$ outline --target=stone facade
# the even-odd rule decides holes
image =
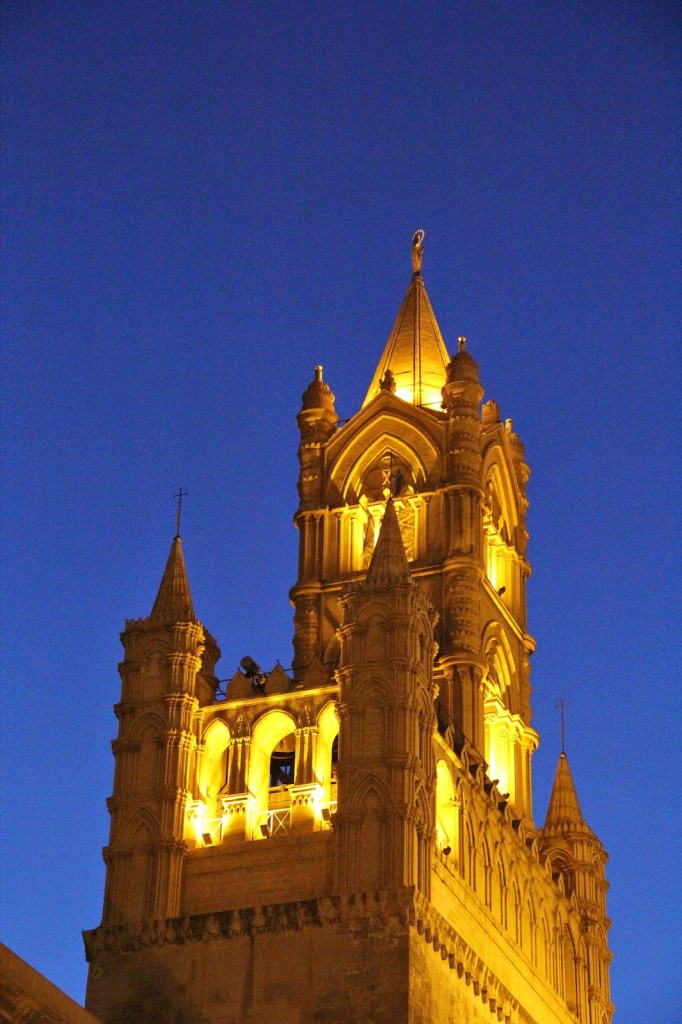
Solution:
[[[98,1020],[7,947],[0,943],[0,1024],[101,1024]]]
[[[609,1024],[611,1017],[603,847],[583,820],[563,753],[544,830],[533,819],[531,761],[539,739],[531,725],[529,660],[535,646],[526,624],[527,467],[522,443],[493,400],[483,405],[477,367],[462,337],[450,359],[421,278],[423,233],[416,233],[411,282],[364,404],[353,418],[339,428],[332,394],[318,366],[300,409],[299,570],[291,595],[294,612],[293,669],[264,672],[248,661],[221,694],[214,671],[220,649],[194,614],[180,538],[176,536],[151,616],[126,623],[119,720],[103,918],[100,927],[85,934],[89,971],[87,1006],[106,1024],[143,1020],[228,1024],[279,1021],[283,1024],[478,1024],[496,1019],[511,1024]]]

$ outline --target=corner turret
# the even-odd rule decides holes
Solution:
[[[315,376],[302,395],[302,407],[297,416],[301,440],[298,453],[300,466],[298,486],[300,501],[300,509],[312,508],[320,503],[322,495],[322,448],[333,434],[339,420],[334,405],[335,396],[323,378],[323,367],[318,364],[315,368]]]
[[[538,833],[538,845],[541,856],[549,865],[553,879],[561,884],[567,897],[575,900],[580,917],[584,939],[587,997],[591,1008],[590,1020],[610,1019],[613,1012],[609,988],[609,967],[612,957],[607,944],[607,936],[610,923],[606,913],[606,893],[609,885],[605,878],[605,867],[609,857],[602,844],[584,819],[566,754],[562,749],[558,763],[544,826]]]
[[[121,636],[125,658],[118,668],[122,679],[121,698],[115,709],[119,724],[118,736],[112,745],[116,762],[112,797],[108,801],[111,818],[109,846],[103,851],[107,869],[102,925],[126,926],[146,919],[171,917],[179,914],[182,868],[187,849],[181,837],[192,799],[192,769],[197,750],[196,711],[214,699],[217,685],[214,669],[221,652],[215,641],[195,616],[179,533],[174,539],[150,617],[128,621]]]
[[[412,580],[393,501],[389,497],[366,579],[350,585],[340,599],[344,619],[339,629],[341,653],[337,677],[340,689],[339,779],[337,884],[340,892],[348,894],[414,886],[428,898],[431,882],[431,848],[435,834],[435,763],[432,739],[435,728],[433,666],[436,649],[434,630],[438,615],[420,587]]]

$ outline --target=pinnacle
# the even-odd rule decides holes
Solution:
[[[153,606],[150,619],[154,623],[186,622],[196,621],[183,554],[181,538],[177,534],[172,543],[169,556],[156,599]]]
[[[400,583],[405,583],[411,581],[408,562],[403,543],[395,507],[392,498],[388,498],[386,507],[376,546],[373,553],[365,581],[365,586],[378,588]]]
[[[364,401],[363,407],[376,397],[388,370],[392,372],[397,397],[416,405],[440,410],[441,400],[441,390],[445,382],[450,358],[444,342],[419,269],[413,275]]]
[[[565,753],[562,752],[559,759],[544,827],[544,831],[559,831],[582,830],[587,828],[580,807],[574,783]]]

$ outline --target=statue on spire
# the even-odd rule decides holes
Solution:
[[[411,255],[413,274],[420,274],[421,270],[423,255],[423,242],[425,234],[424,229],[418,229],[413,235]]]

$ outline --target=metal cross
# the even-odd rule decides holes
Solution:
[[[555,708],[560,711],[561,721],[561,735],[562,739],[561,748],[561,753],[565,755],[565,723],[564,710],[570,706],[568,702],[564,702],[563,698],[555,704]]]
[[[176,503],[176,535],[180,536],[181,513],[182,501],[183,497],[188,496],[188,492],[181,487],[179,490],[174,493],[173,497]]]

